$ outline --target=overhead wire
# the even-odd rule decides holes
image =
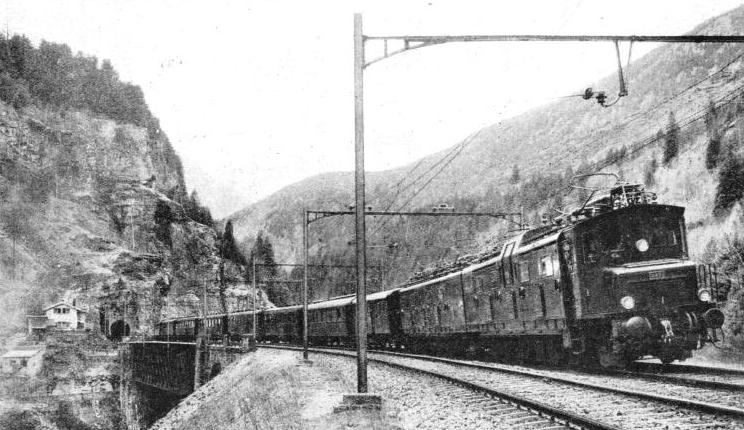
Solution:
[[[435,168],[444,162],[440,169],[436,172],[397,209],[398,212],[411,202],[459,156],[472,140],[486,128],[483,128],[470,135],[461,144],[454,147],[449,151],[436,163],[431,166],[423,173],[418,176],[405,187],[400,187],[406,178],[421,165],[425,158],[419,161],[396,185],[398,189],[384,211],[388,211],[394,204],[400,194],[410,188]],[[722,73],[744,56],[742,52],[713,73],[693,83],[671,96],[642,111],[628,115],[618,125],[626,126],[636,120],[674,100],[691,90]],[[704,118],[707,108],[703,108],[692,113],[684,118],[679,124],[680,130]],[[657,142],[661,136],[654,135],[649,138],[638,141],[627,154],[633,154]],[[562,194],[566,195],[570,193],[571,187],[563,187],[537,203],[544,204]],[[716,99],[714,103],[726,104],[725,100],[734,96],[743,89],[744,84]],[[600,170],[616,163],[602,160],[593,164],[593,168]],[[630,71],[632,47],[631,42],[628,52],[628,57],[625,74],[629,77]],[[373,233],[374,235],[388,223],[387,217]]]
[[[705,82],[720,74],[744,56],[744,52],[731,60],[715,72],[705,77],[686,87],[682,90],[643,111],[632,114],[625,119],[630,122],[663,105],[675,99]]]
[[[408,184],[404,187],[398,189],[398,190],[384,210],[385,211],[389,210],[395,203],[395,201],[400,194],[413,186],[417,182],[433,170],[445,160],[452,154],[453,154],[462,143],[456,145],[451,148],[436,162],[431,165],[427,170],[420,174]],[[469,140],[476,134],[480,132],[480,130],[472,133],[462,141],[464,142]],[[428,158],[429,157],[425,157],[421,159],[421,163]],[[410,170],[409,173],[413,171],[413,169]],[[399,181],[400,184],[404,181]]]
[[[468,142],[474,138],[482,129],[471,134],[459,144],[454,146],[448,151],[436,162],[431,165],[427,170],[420,174],[404,187],[398,189],[397,191],[383,210],[383,212],[390,211],[400,194],[413,186],[421,179],[427,175],[456,152],[459,153],[460,149],[465,142]],[[389,222],[389,218],[385,218],[382,223],[376,227],[371,234],[373,235],[377,233]],[[445,163],[449,165],[449,162]]]
[[[679,124],[681,130],[704,118],[707,111],[707,107],[693,112],[682,119]],[[663,137],[654,135],[636,142],[627,153],[629,155],[633,154],[659,141]],[[718,107],[731,103],[727,100],[736,97],[744,88],[744,83],[717,99],[712,101]],[[566,189],[570,194],[571,186],[564,187],[545,198],[537,202],[538,205],[546,203],[562,194]],[[591,166],[593,170],[602,170],[616,163],[604,160],[599,160]],[[684,149],[679,152],[684,153],[688,149]],[[565,193],[564,196],[569,193]]]
[[[412,201],[451,163],[478,134],[485,129],[480,129],[469,136],[459,145],[456,146],[442,158],[425,172],[406,186],[404,190],[400,190],[395,196],[396,198],[403,191],[411,187],[422,177],[429,173],[434,168],[448,158],[450,154],[454,154],[449,160],[401,205],[396,211],[400,211]],[[729,62],[717,71],[705,78],[700,80],[684,89],[675,95],[644,111],[646,113],[678,97],[682,94],[697,86],[720,73],[734,63],[740,58],[744,57],[744,52]],[[680,125],[680,129],[702,118],[706,109],[702,109],[687,117],[683,121]],[[653,136],[638,146],[634,145],[628,154],[632,154],[659,140],[657,136]],[[566,186],[558,192],[552,194],[538,203],[542,204],[546,203],[566,191]],[[599,163],[594,163],[595,169],[603,169],[615,163],[610,162],[603,165]],[[373,235],[380,231],[388,222],[387,218],[373,231]],[[392,204],[389,204],[385,210],[388,211]],[[630,52],[629,54],[628,62],[630,62]],[[729,95],[737,91],[733,90]],[[627,121],[624,125],[633,121]],[[570,186],[568,190],[570,193]]]

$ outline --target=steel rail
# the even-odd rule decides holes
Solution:
[[[646,371],[657,373],[690,373],[707,374],[734,375],[744,377],[744,370],[740,370],[727,368],[702,366],[698,365],[682,364],[675,364],[665,365],[658,363],[636,362],[631,367],[638,368],[646,368]]]
[[[642,372],[637,372],[625,370],[609,370],[606,373],[624,376],[634,377],[679,385],[691,386],[692,387],[713,389],[737,391],[744,391],[744,384],[709,380],[677,376],[673,376],[662,374]]]
[[[579,387],[583,387],[611,393],[625,395],[647,400],[659,402],[671,405],[675,405],[698,411],[717,414],[722,414],[739,418],[744,418],[744,409],[736,408],[676,397],[646,393],[640,391],[609,387],[592,383],[578,381],[562,377],[545,375],[537,372],[507,368],[496,364],[492,365],[474,363],[446,358],[412,354],[408,354],[386,351],[375,351],[376,354],[399,356],[403,358],[411,358],[454,365],[462,367],[501,372],[558,382]]]
[[[697,411],[715,414],[719,414],[744,419],[744,409],[670,396],[661,395],[626,389],[610,387],[593,383],[578,381],[563,377],[546,375],[538,372],[510,368],[496,364],[483,364],[453,359],[425,355],[401,353],[389,351],[371,350],[370,354],[378,354],[448,364],[466,368],[491,371],[523,376],[538,379],[548,380],[573,386],[593,389],[599,391],[628,396],[670,405],[678,406]],[[316,349],[316,353],[325,351]],[[344,348],[336,348],[340,350],[349,350]]]
[[[534,413],[539,416],[553,421],[561,425],[573,428],[604,430],[619,430],[618,427],[607,424],[588,418],[535,401],[501,391],[479,384],[467,381],[451,376],[435,372],[375,358],[369,357],[367,361],[380,364],[401,370],[418,373],[427,376],[440,379],[475,392],[484,394],[490,397],[505,401],[513,405]],[[354,358],[354,355],[339,351],[311,348],[310,352],[343,357]],[[302,348],[288,345],[275,345],[259,344],[258,346],[263,348],[302,351]]]

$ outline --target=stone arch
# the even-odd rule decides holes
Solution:
[[[109,332],[109,339],[115,341],[120,341],[122,338],[130,335],[130,326],[122,320],[118,320],[111,324]]]

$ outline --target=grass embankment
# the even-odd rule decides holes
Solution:
[[[340,404],[342,394],[355,392],[354,375],[345,375],[323,366],[307,366],[299,364],[299,355],[295,352],[258,350],[223,370],[221,374],[182,401],[180,405],[155,424],[152,429],[162,430],[169,429],[193,430],[216,429],[338,429],[359,428],[382,429],[393,428],[384,410],[374,413],[361,411],[333,413],[333,407]]]

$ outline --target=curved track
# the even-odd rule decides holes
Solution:
[[[368,357],[369,362],[383,365],[433,378],[452,385],[442,387],[442,391],[450,395],[455,399],[479,406],[485,412],[493,415],[497,415],[502,419],[507,419],[509,423],[519,428],[554,430],[567,428],[580,429],[609,430],[619,430],[619,427],[599,422],[587,417],[553,407],[545,403],[518,396],[508,392],[440,372],[424,369],[419,366],[411,365],[373,357]],[[337,349],[311,349],[312,352],[353,358],[353,354]],[[302,348],[284,345],[273,345],[259,344],[259,347],[296,350],[301,352]],[[467,390],[464,393],[457,388]]]
[[[605,373],[629,377],[630,378],[642,378],[647,380],[692,387],[716,390],[727,390],[733,392],[744,392],[744,375],[723,375],[695,373],[660,373],[640,371],[624,370],[609,370]]]
[[[480,384],[486,381],[486,387],[508,387],[507,393],[523,399],[545,403],[544,399],[550,399],[550,406],[579,416],[590,417],[607,425],[628,428],[744,428],[744,410],[738,406],[744,403],[744,393],[741,386],[711,385],[704,388],[699,386],[690,388],[691,382],[680,382],[679,378],[658,380],[640,374],[589,374],[566,371],[526,369],[515,366],[467,361],[436,357],[377,351],[369,353],[370,359],[422,369]],[[312,351],[348,355],[352,353],[324,348]]]

